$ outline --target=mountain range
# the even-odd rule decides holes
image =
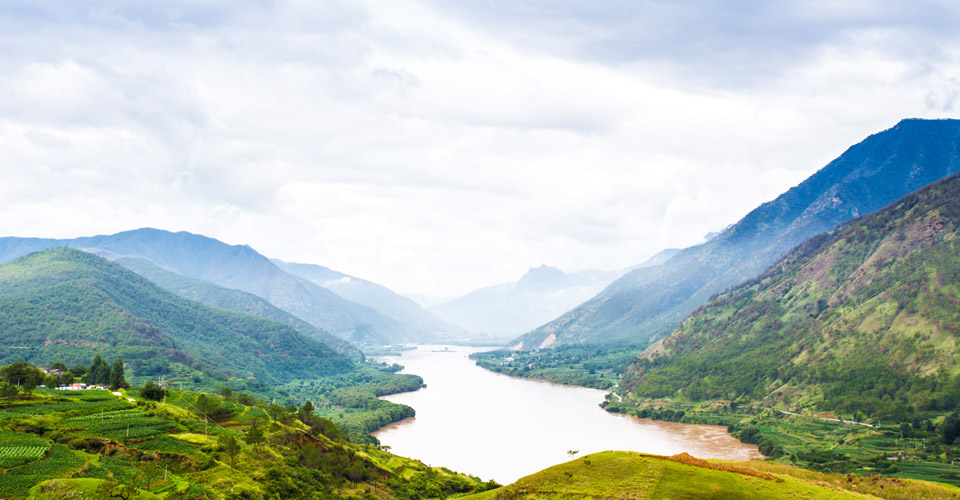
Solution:
[[[621,380],[621,392],[629,397],[685,398],[691,400],[748,398],[767,403],[806,406],[812,403],[823,409],[901,419],[912,418],[917,410],[952,410],[960,401],[960,293],[960,176],[954,175],[907,196],[876,213],[844,224],[828,233],[811,238],[756,277],[716,297],[698,309],[670,335],[649,347]]]
[[[0,364],[24,359],[32,363],[46,365],[58,361],[71,365],[86,364],[96,353],[107,352],[110,357],[122,358],[136,375],[145,376],[175,372],[202,373],[220,380],[253,378],[267,384],[280,384],[295,379],[337,374],[352,370],[354,363],[321,342],[308,338],[285,324],[192,301],[166,291],[140,275],[88,252],[67,248],[55,248],[30,254],[0,266]]]
[[[616,280],[594,297],[554,320],[521,337],[517,342],[526,350],[552,344],[578,344],[625,340],[643,345],[672,331],[685,317],[715,294],[756,276],[788,251],[811,236],[833,229],[842,222],[874,212],[904,195],[960,170],[960,120],[930,120],[906,119],[890,129],[873,135],[855,145],[810,177],[773,200],[763,204],[707,242],[681,250],[661,265],[636,269]]]
[[[250,293],[267,301],[278,308],[339,337],[358,344],[386,344],[431,341],[437,330],[429,325],[410,325],[368,306],[351,301],[309,280],[284,271],[267,258],[245,245],[230,245],[208,237],[185,232],[174,233],[149,227],[115,234],[71,239],[53,239],[0,237],[0,263],[32,252],[62,246],[83,249],[113,259],[132,257],[145,259],[161,269],[187,277],[204,281],[221,287]],[[381,295],[392,293],[383,289]],[[203,294],[195,297],[203,301]]]

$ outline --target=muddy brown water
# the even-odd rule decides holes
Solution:
[[[761,456],[754,446],[741,443],[728,434],[724,427],[655,421],[608,413],[599,407],[606,393],[599,390],[566,386],[500,375],[478,367],[467,357],[471,353],[485,349],[453,346],[419,346],[416,350],[404,352],[401,357],[382,357],[377,360],[405,365],[404,372],[422,376],[427,387],[418,391],[388,396],[384,399],[416,408],[417,416],[385,427],[373,434],[395,454],[420,460],[429,465],[440,466],[505,484],[532,473],[571,459],[568,450],[577,450],[579,456],[605,450],[623,450],[671,456],[685,451],[698,458],[750,459]]]

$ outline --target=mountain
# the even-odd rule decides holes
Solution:
[[[209,374],[219,379],[252,377],[269,384],[284,383],[294,379],[342,373],[353,369],[355,364],[319,341],[305,337],[289,326],[259,317],[204,305],[178,296],[159,287],[145,278],[121,266],[89,253],[66,247],[30,254],[0,266],[0,346],[0,364],[20,359],[46,365],[60,360],[71,365],[88,363],[96,353],[106,352],[109,358],[122,358],[132,369],[133,375],[150,375],[169,372],[175,364]]]
[[[229,245],[209,237],[183,232],[173,233],[149,227],[110,235],[88,237],[65,240],[30,238],[0,238],[0,263],[27,253],[59,246],[66,246],[101,253],[112,258],[141,256],[162,268],[185,276],[200,279],[227,288],[248,292],[265,299],[275,306],[333,334],[356,343],[373,343],[386,344],[432,340],[431,335],[387,317],[366,306],[351,302],[320,286],[282,270],[265,257],[246,245]]]
[[[272,262],[288,273],[301,277],[332,291],[344,299],[373,308],[380,313],[421,331],[436,334],[461,333],[463,329],[438,318],[411,299],[400,295],[381,285],[320,266],[311,264],[291,263],[273,259]]]
[[[576,344],[628,339],[641,345],[670,332],[692,311],[713,295],[757,275],[792,248],[809,237],[832,229],[844,221],[873,212],[901,197],[934,181],[960,171],[960,120],[927,120],[909,119],[862,141],[797,186],[753,210],[742,219],[705,243],[682,250],[661,265],[633,270],[611,284],[599,294],[567,313],[519,339],[525,349],[537,348],[553,335],[558,344]]]
[[[137,257],[122,257],[113,261],[144,277],[168,291],[189,299],[209,305],[263,317],[286,324],[302,334],[315,339],[354,359],[362,360],[362,353],[350,343],[310,324],[303,320],[274,306],[265,300],[253,294],[232,289],[224,288],[205,281],[180,275],[163,269],[146,259]]]
[[[448,321],[462,326],[471,332],[513,336],[527,331],[559,315],[594,295],[621,273],[602,271],[585,271],[567,274],[554,267],[541,266],[531,269],[517,281],[478,289],[452,301],[428,308],[435,314]]]
[[[649,347],[623,377],[620,391],[629,398],[742,399],[801,406],[813,406],[826,411],[860,412],[885,419],[910,419],[920,410],[952,410],[960,401],[960,224],[960,176],[950,176],[904,198],[874,214],[852,221],[801,244],[759,276],[717,297],[695,311],[674,333]]]

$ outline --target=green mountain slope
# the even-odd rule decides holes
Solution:
[[[151,228],[144,228],[110,235],[103,235],[65,240],[9,237],[0,238],[0,263],[31,252],[64,246],[91,251],[113,258],[126,257],[142,257],[163,268],[185,276],[199,279],[232,289],[241,290],[261,297],[277,307],[329,332],[356,343],[386,344],[432,340],[432,335],[388,317],[367,306],[352,302],[319,285],[281,270],[267,258],[246,245],[229,245],[212,238],[186,232],[175,233]]]
[[[344,372],[353,369],[353,363],[322,343],[304,336],[289,326],[259,317],[204,305],[167,292],[143,277],[107,260],[79,250],[58,248],[31,254],[0,266],[0,359],[0,363],[23,359],[40,365],[60,361],[71,365],[87,363],[95,353],[109,351],[112,357],[122,357],[130,366],[134,375],[150,375],[167,372],[173,362],[223,378],[250,377],[271,384]]]
[[[464,497],[464,500],[563,500],[662,499],[666,500],[697,499],[770,499],[777,498],[834,499],[947,499],[960,497],[960,488],[898,479],[860,478],[836,474],[818,474],[783,465],[752,462],[703,461],[685,454],[669,457],[654,456],[637,453],[608,451],[594,454],[540,471],[499,489]]]
[[[113,261],[145,277],[163,288],[183,297],[209,305],[263,317],[275,321],[286,324],[302,334],[317,340],[352,358],[362,359],[362,353],[347,342],[320,329],[293,315],[274,306],[265,300],[253,294],[237,290],[225,288],[205,281],[180,275],[159,267],[147,259],[136,257],[123,257]]]
[[[632,271],[614,282],[594,298],[521,338],[525,349],[535,349],[553,335],[556,345],[590,343],[614,340],[628,340],[642,345],[672,331],[691,312],[715,294],[757,275],[792,248],[812,236],[832,229],[844,221],[876,211],[899,198],[934,181],[960,171],[960,120],[904,120],[891,129],[878,133],[851,147],[838,158],[800,184],[770,202],[765,203],[706,243],[682,250],[662,265]]]
[[[952,410],[960,401],[960,352],[960,233],[960,177],[954,175],[907,196],[876,213],[851,222],[803,243],[758,277],[712,299],[683,322],[671,335],[651,346],[622,379],[622,392],[629,397],[678,397],[691,400],[747,398],[801,407],[812,406],[825,410],[860,411],[867,415],[902,420],[924,410]]]

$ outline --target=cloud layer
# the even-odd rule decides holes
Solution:
[[[144,226],[203,233],[233,243],[246,243],[272,257],[317,263],[407,292],[452,296],[488,284],[516,279],[528,268],[545,263],[569,270],[630,267],[665,247],[691,245],[806,177],[867,135],[892,126],[902,117],[955,117],[960,80],[956,7],[947,2],[845,2],[841,9],[832,2],[644,2],[333,0],[329,1],[167,2],[5,2],[0,8],[0,148],[3,152],[0,221],[7,235],[64,237],[108,233]]]

